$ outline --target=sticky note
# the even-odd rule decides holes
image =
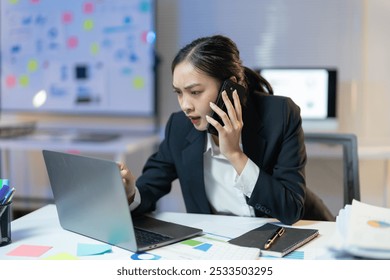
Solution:
[[[24,87],[28,86],[30,82],[29,77],[26,75],[21,75],[19,78],[19,84]]]
[[[73,49],[77,47],[78,45],[78,38],[74,36],[72,36],[68,38],[67,41],[67,46],[68,48]]]
[[[112,247],[110,245],[104,244],[89,244],[79,243],[77,249],[77,256],[83,256],[98,255],[107,253],[112,251]]]
[[[83,9],[84,13],[88,14],[93,12],[94,10],[94,4],[91,2],[87,2],[83,4],[85,5],[84,6]]]
[[[5,80],[5,81],[7,88],[12,88],[16,86],[17,82],[17,80],[15,76],[13,75],[8,75]]]
[[[68,12],[64,12],[62,15],[62,21],[64,24],[68,24],[72,22],[73,20],[73,15],[72,13],[67,11]]]
[[[212,244],[207,243],[203,243],[205,244],[202,244],[198,246],[194,247],[194,249],[200,250],[206,252],[212,247]]]
[[[34,257],[39,257],[52,248],[52,246],[29,245],[28,245],[20,245],[13,250],[6,254],[9,256],[15,256]]]
[[[182,244],[192,246],[196,246],[202,244],[202,242],[196,240],[190,239],[186,240],[185,240],[180,243]]]
[[[79,259],[75,256],[69,253],[63,252],[64,253],[59,253],[42,259],[46,260],[77,260]]]
[[[84,21],[83,26],[83,27],[85,31],[89,31],[93,29],[94,27],[94,21],[90,19],[88,19]]]
[[[28,71],[33,72],[35,72],[38,68],[38,61],[34,59],[30,59],[28,62],[27,67]]]

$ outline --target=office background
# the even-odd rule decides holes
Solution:
[[[226,0],[200,0],[196,1],[180,0],[157,0],[156,7],[157,54],[159,58],[157,88],[159,123],[162,129],[171,112],[179,110],[176,97],[172,90],[170,63],[179,48],[196,37],[220,33],[230,36],[237,44],[241,52],[244,64],[251,67],[275,67],[280,66],[303,67],[334,67],[338,69],[337,118],[338,126],[335,131],[357,133],[360,145],[389,145],[390,141],[389,111],[390,97],[387,91],[389,84],[390,62],[388,50],[390,43],[386,30],[390,23],[388,16],[390,4],[387,0],[272,0],[246,0],[242,1]],[[134,125],[150,123],[149,119],[140,118],[91,116],[82,118],[75,116],[40,114],[2,114],[3,119],[31,120],[61,126],[68,126],[129,129]],[[360,163],[362,201],[382,206],[389,206],[384,187],[387,169],[386,160],[362,159]],[[41,164],[35,165],[30,163],[40,161],[41,154],[14,152],[12,158],[12,165],[22,171],[12,179],[15,186],[30,184],[47,187],[46,174]],[[167,203],[162,202],[162,208],[169,210],[183,210],[176,181],[172,196],[166,199]],[[136,176],[140,174],[143,163],[148,155],[148,151],[144,151],[127,159]],[[304,129],[317,130],[327,129],[325,124],[318,123]],[[41,194],[47,190],[36,190]],[[30,171],[25,171],[27,165]]]

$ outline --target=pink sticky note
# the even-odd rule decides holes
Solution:
[[[6,77],[6,86],[9,88],[11,88],[15,86],[16,84],[16,77],[12,75],[10,75]]]
[[[63,11],[62,17],[62,21],[64,24],[68,24],[72,22],[73,18],[73,16],[72,12],[66,12],[68,11],[64,12]]]
[[[67,44],[68,48],[72,49],[77,47],[78,43],[78,41],[77,37],[73,36],[71,37],[69,37],[67,41]]]
[[[84,3],[84,13],[88,14],[93,12],[94,10],[94,6],[92,2],[88,2]]]
[[[12,256],[17,256],[34,257],[38,257],[42,255],[46,252],[52,248],[52,246],[48,246],[30,245],[21,245],[16,248],[8,253],[7,254],[7,255]]]

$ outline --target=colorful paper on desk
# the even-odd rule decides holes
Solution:
[[[187,239],[189,240],[185,240],[180,243],[182,244],[192,246],[194,247],[195,246],[202,244],[203,242],[192,239]]]
[[[222,237],[206,234],[205,235],[187,240],[167,246],[148,251],[149,256],[138,255],[137,259],[144,259],[147,257],[153,257],[152,259],[160,258],[163,260],[251,260],[258,259],[260,254],[260,250],[256,248],[250,248],[238,246],[227,243],[227,239]],[[135,256],[131,256],[132,259],[136,259]]]
[[[13,256],[32,257],[39,257],[45,253],[53,247],[51,246],[50,246],[30,245],[20,245],[13,250],[6,254],[9,256]]]
[[[99,255],[111,252],[112,250],[112,246],[105,244],[89,244],[79,243],[77,247],[77,256],[84,256]]]
[[[64,252],[63,253],[59,253],[45,258],[42,259],[44,260],[76,260],[80,259],[71,254]]]

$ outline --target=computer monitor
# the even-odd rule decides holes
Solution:
[[[336,116],[337,69],[321,68],[263,68],[259,70],[260,74],[270,83],[273,88],[275,95],[281,95],[289,97],[300,107],[301,111],[302,120],[320,120],[335,119]]]

